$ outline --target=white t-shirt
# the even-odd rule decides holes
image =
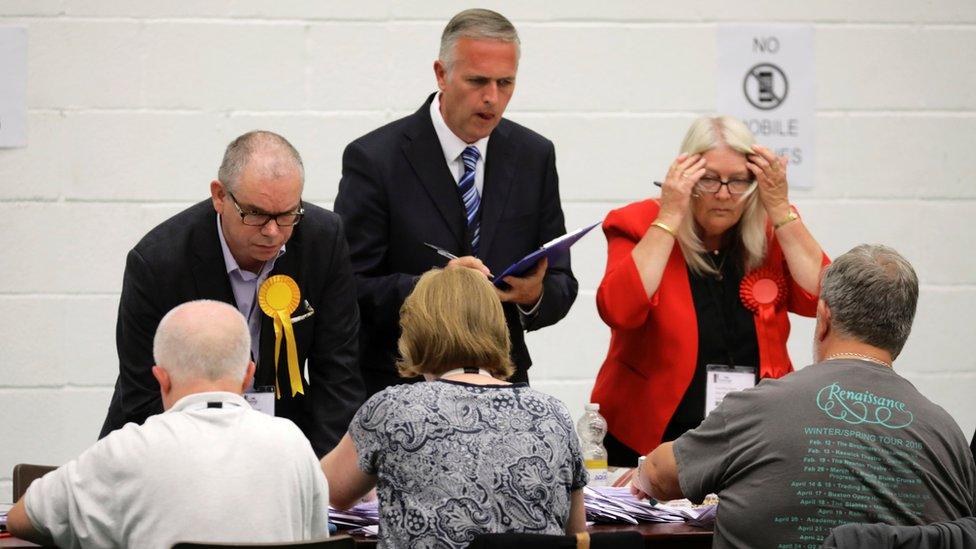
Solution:
[[[150,417],[142,426],[130,423],[101,440],[72,461],[34,482],[25,495],[25,511],[36,529],[51,536],[59,547],[169,547],[180,541],[233,542],[288,542],[328,537],[328,486],[310,444],[293,422],[254,411],[241,396],[223,391],[188,395],[163,414]]]

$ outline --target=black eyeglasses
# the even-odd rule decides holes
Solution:
[[[230,197],[241,218],[243,225],[262,227],[267,224],[270,220],[274,219],[275,223],[280,227],[285,227],[297,225],[301,220],[304,214],[304,208],[300,207],[297,211],[277,214],[268,214],[245,211],[241,208],[233,194],[228,189],[227,193]]]
[[[696,186],[700,191],[714,194],[719,192],[721,186],[725,185],[730,195],[739,195],[744,194],[750,190],[755,180],[753,179],[733,179],[725,181],[715,178],[703,178],[699,179]]]

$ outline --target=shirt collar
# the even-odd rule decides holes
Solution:
[[[171,413],[183,411],[205,402],[216,402],[227,403],[233,405],[249,407],[248,403],[241,395],[229,392],[219,391],[196,393],[185,396],[177,401],[166,413]]]
[[[490,135],[470,144],[465,142],[455,134],[447,125],[440,110],[440,101],[441,93],[437,93],[434,99],[431,103],[430,114],[435,131],[442,148],[445,158],[449,163],[457,160],[466,147],[473,144],[478,150],[482,161],[486,160],[487,146]]]
[[[229,249],[224,236],[221,223],[221,216],[217,212],[216,219],[219,239],[223,255],[226,271],[229,274],[235,271],[243,272],[238,263]],[[277,255],[265,264],[262,270],[268,272],[272,269],[277,258],[284,254],[286,250],[286,244],[283,244]]]

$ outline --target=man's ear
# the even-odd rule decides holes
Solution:
[[[160,387],[160,391],[163,395],[167,394],[171,391],[172,387],[171,379],[167,371],[163,368],[157,365],[152,366],[152,372]]]
[[[442,61],[436,59],[433,65],[436,79],[438,84],[438,88],[442,91],[446,88],[446,79],[447,71]]]
[[[223,210],[223,203],[226,198],[226,191],[222,183],[217,180],[213,180],[210,185],[211,195],[213,205],[217,213],[221,213]]]
[[[832,325],[832,321],[830,309],[822,299],[818,300],[816,317],[817,319],[814,336],[816,341],[824,341],[831,331]]]
[[[245,375],[242,384],[241,393],[245,392],[250,387],[253,380],[254,375],[255,371],[255,365],[253,361],[249,361]]]

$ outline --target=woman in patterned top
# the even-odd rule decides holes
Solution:
[[[331,505],[347,509],[376,486],[380,513],[379,547],[466,547],[478,533],[505,532],[560,534],[585,530],[582,489],[587,480],[577,438],[567,409],[559,400],[520,384],[504,382],[514,369],[509,357],[510,343],[501,305],[492,286],[480,272],[461,267],[424,273],[401,309],[400,373],[405,376],[423,375],[428,382],[392,386],[372,396],[355,415],[346,434],[335,449],[322,459],[322,468],[329,482]]]

